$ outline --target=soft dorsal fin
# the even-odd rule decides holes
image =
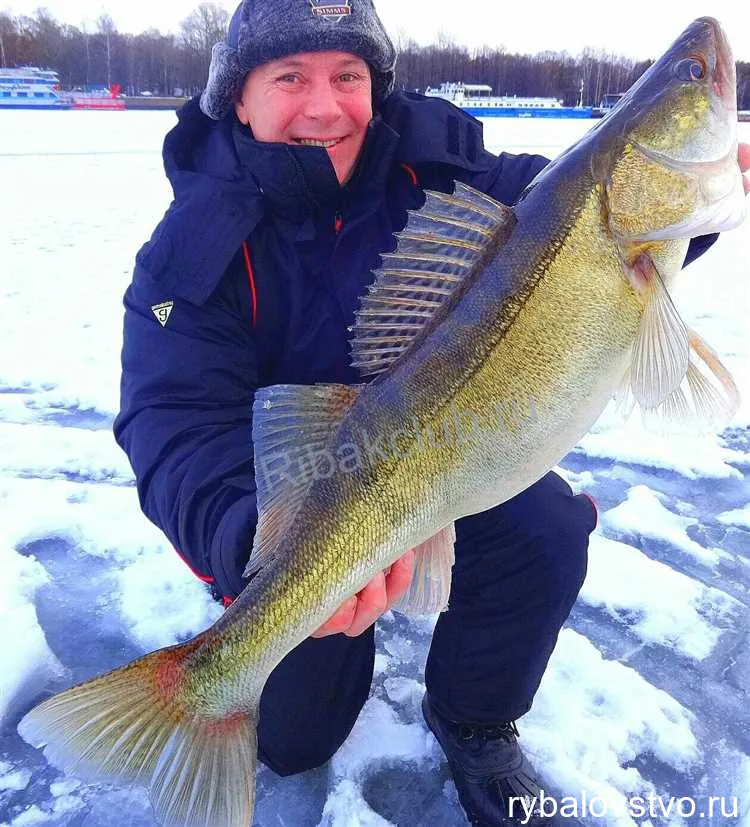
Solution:
[[[393,365],[462,285],[469,282],[478,269],[477,264],[504,244],[516,222],[512,209],[457,181],[453,195],[428,191],[424,208],[411,212],[405,229],[396,235],[398,242],[396,251],[382,256],[384,266],[375,272],[375,281],[361,302],[352,331],[352,363],[364,376],[382,373]]]
[[[258,520],[252,552],[243,576],[247,577],[271,561],[281,539],[294,520],[319,470],[316,466],[362,387],[333,384],[312,385],[277,385],[259,389],[256,393],[253,406],[253,434],[257,496]]]

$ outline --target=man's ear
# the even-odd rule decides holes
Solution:
[[[243,101],[239,100],[234,103],[235,112],[238,119],[242,124],[247,125],[249,124],[249,119]]]

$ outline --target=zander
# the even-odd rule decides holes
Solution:
[[[245,827],[253,820],[257,708],[264,681],[285,655],[329,618],[340,604],[411,547],[418,547],[415,580],[402,608],[431,612],[445,607],[449,590],[455,520],[505,501],[538,480],[577,444],[621,385],[648,415],[711,421],[730,414],[737,403],[736,387],[711,350],[681,320],[668,294],[692,236],[728,229],[741,222],[746,204],[737,157],[735,77],[731,51],[717,21],[705,18],[695,21],[606,118],[539,175],[512,209],[459,184],[452,196],[429,192],[423,209],[411,215],[395,252],[387,254],[352,328],[353,362],[373,381],[361,386],[273,386],[258,391],[252,412],[260,518],[247,574],[255,574],[244,591],[213,626],[185,644],[157,651],[122,668],[48,699],[23,718],[18,731],[33,745],[45,745],[50,760],[85,777],[117,779],[147,785],[158,820],[173,827]]]

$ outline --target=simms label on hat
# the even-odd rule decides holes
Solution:
[[[313,16],[322,17],[337,22],[346,16],[351,14],[352,10],[348,0],[343,3],[331,3],[330,0],[310,0]]]

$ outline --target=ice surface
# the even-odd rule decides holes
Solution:
[[[188,638],[213,621],[221,610],[140,512],[131,472],[110,434],[118,398],[121,303],[136,252],[167,206],[171,194],[161,171],[161,139],[176,120],[173,113],[5,112],[0,114],[0,179],[8,196],[0,200],[0,312],[4,323],[0,343],[0,800],[0,825],[154,827],[145,792],[79,782],[56,771],[15,733],[19,717],[42,697],[158,647]],[[599,503],[601,520],[591,545],[589,576],[558,645],[531,712],[521,722],[523,743],[542,773],[548,792],[561,796],[602,796],[612,809],[598,824],[639,825],[693,822],[615,813],[628,796],[737,796],[737,817],[700,820],[705,825],[750,824],[750,646],[748,639],[750,568],[750,355],[749,224],[743,225],[680,276],[676,301],[685,317],[725,359],[745,396],[733,425],[717,437],[660,437],[644,430],[636,416],[624,425],[609,411],[561,466],[574,488],[588,490]],[[260,827],[454,827],[464,823],[445,761],[420,716],[424,664],[434,619],[413,623],[391,613],[378,625],[376,670],[371,697],[348,741],[327,767],[286,780],[260,769],[255,823]],[[491,149],[555,154],[582,134],[586,122],[486,120],[485,137]],[[750,142],[750,125],[740,125],[741,137]],[[558,823],[592,823],[578,817]]]

